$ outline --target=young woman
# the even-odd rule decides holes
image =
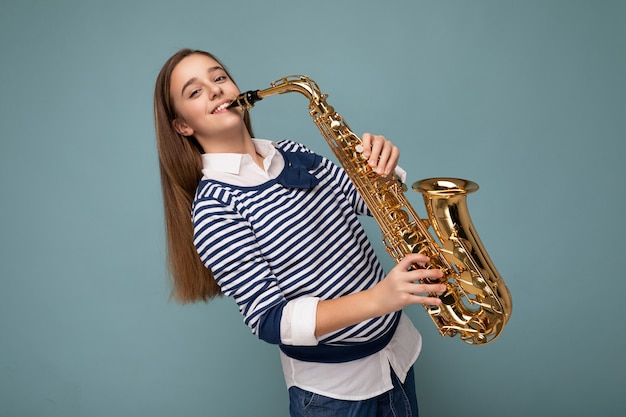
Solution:
[[[155,122],[165,209],[169,263],[174,284],[173,294],[180,302],[206,301],[220,293],[234,299],[252,332],[265,341],[278,345],[290,399],[291,416],[418,416],[412,366],[421,349],[421,336],[401,309],[412,304],[438,305],[441,300],[423,294],[444,292],[444,284],[419,284],[423,280],[441,278],[441,271],[410,268],[429,260],[421,254],[406,255],[386,276],[356,216],[371,214],[343,169],[297,143],[287,140],[276,142],[254,138],[247,112],[238,108],[228,109],[240,92],[224,66],[209,52],[180,50],[167,61],[158,76],[155,91]],[[366,133],[362,136],[365,157],[378,174],[388,177],[396,167],[399,150],[383,137]]]

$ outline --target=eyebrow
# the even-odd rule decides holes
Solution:
[[[184,95],[186,88],[197,81],[197,77],[193,77],[184,84],[181,90],[181,96]],[[220,66],[212,66],[214,67],[210,67],[206,72],[211,73],[218,70],[222,70],[224,69]]]

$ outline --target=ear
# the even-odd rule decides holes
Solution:
[[[185,122],[177,118],[172,121],[172,125],[175,130],[180,134],[184,136],[192,136],[194,132],[192,128],[188,126]]]

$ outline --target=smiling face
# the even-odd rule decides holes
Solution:
[[[243,123],[241,109],[227,109],[227,106],[235,100],[240,91],[221,64],[211,57],[201,54],[193,54],[186,57],[178,63],[171,73],[170,86],[170,95],[177,116],[172,123],[177,132],[185,136],[194,136],[206,151],[219,152],[226,151],[218,144],[223,143],[228,136],[239,135],[247,131]]]

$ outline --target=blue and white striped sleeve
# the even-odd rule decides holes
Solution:
[[[211,270],[224,295],[233,298],[237,304],[246,324],[260,339],[273,344],[314,345],[318,343],[315,337],[317,298],[309,297],[288,302],[284,297],[271,270],[261,255],[257,242],[248,224],[236,210],[213,199],[196,200],[193,211],[194,231],[194,244],[204,265]]]
[[[261,255],[254,235],[245,219],[231,207],[211,198],[195,201],[193,213],[194,233],[194,244],[204,265],[211,270],[224,295],[233,297],[237,304],[246,324],[258,335],[262,316],[270,310],[286,302],[277,284],[276,278]]]
[[[347,198],[357,215],[363,215],[372,216],[367,206],[356,188],[343,168],[340,167],[324,157],[323,162],[331,173],[333,178],[341,191]]]

